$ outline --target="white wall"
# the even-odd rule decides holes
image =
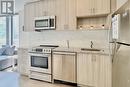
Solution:
[[[22,10],[24,9],[24,0],[15,0],[15,12],[17,13]]]
[[[40,45],[41,44],[52,44],[59,45],[63,47],[67,47],[66,40],[69,40],[70,42],[70,47],[88,47],[86,48],[90,47],[90,41],[93,41],[94,43],[94,47],[97,48],[108,48],[108,42],[109,44],[108,35],[108,30],[89,30],[87,31],[49,31],[39,32],[41,33],[37,32],[23,32],[22,34],[20,47],[23,48],[28,48]]]
[[[15,0],[15,8],[16,12],[18,12],[24,9],[24,4],[30,2],[37,1],[39,0]]]

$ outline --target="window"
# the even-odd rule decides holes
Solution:
[[[6,31],[6,17],[0,17],[0,48],[1,46],[6,44],[6,34],[7,36]]]
[[[13,30],[12,34],[13,32],[12,37],[12,45],[17,46],[15,47],[19,47],[19,15],[14,15],[13,18]]]
[[[13,45],[17,47],[19,47],[19,15],[14,15],[12,16],[6,16],[0,17],[0,47],[3,45]]]

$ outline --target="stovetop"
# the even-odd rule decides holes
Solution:
[[[51,53],[52,51],[52,49],[54,49],[60,46],[56,45],[41,45],[36,47],[35,47],[31,49],[31,52],[35,52],[46,53]]]

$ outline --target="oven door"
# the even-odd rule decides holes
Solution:
[[[30,59],[29,57],[30,62],[29,60],[30,65],[29,63],[30,67],[31,72],[32,71],[41,72],[49,74],[51,74],[51,54],[46,54],[40,53],[42,54],[38,53],[30,53]]]

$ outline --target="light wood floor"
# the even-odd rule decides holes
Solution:
[[[34,80],[30,79],[29,78],[25,76],[21,76],[20,81],[20,87],[73,87],[71,86],[60,84],[53,84],[41,81]]]
[[[20,86],[18,87],[75,87],[73,86],[66,85],[60,84],[55,84],[57,83],[53,84],[41,81],[29,79],[28,77],[24,76],[20,76],[20,80],[19,83],[20,81]],[[3,71],[7,72],[13,72],[12,69],[13,68],[9,68]],[[17,70],[16,69],[16,71],[17,71]]]

